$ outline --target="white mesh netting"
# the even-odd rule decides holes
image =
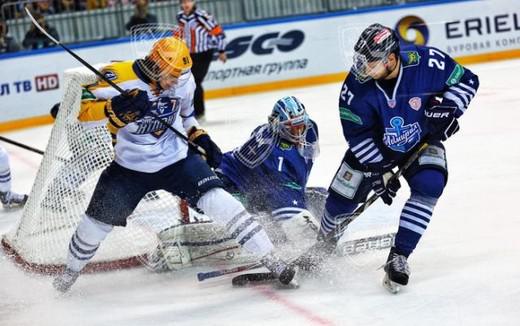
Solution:
[[[46,150],[28,201],[23,213],[19,226],[13,231],[5,235],[2,241],[4,249],[20,263],[29,269],[51,274],[60,269],[65,262],[69,240],[88,204],[100,173],[112,161],[113,153],[110,136],[104,122],[87,124],[78,122],[77,117],[79,111],[83,85],[94,83],[97,77],[85,68],[71,69],[65,73],[64,92],[59,112]],[[86,270],[115,268],[139,264],[139,256],[153,251],[158,242],[157,231],[180,223],[179,199],[161,190],[146,195],[132,215],[126,228],[116,227],[103,243]]]

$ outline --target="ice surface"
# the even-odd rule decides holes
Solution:
[[[447,142],[447,151],[450,173],[448,186],[436,209],[430,226],[410,261],[412,272],[409,286],[396,296],[388,294],[381,286],[383,272],[377,269],[385,260],[387,252],[381,251],[334,259],[327,270],[317,278],[304,278],[298,290],[276,290],[269,287],[233,289],[228,278],[198,283],[194,274],[203,268],[165,274],[153,274],[144,269],[138,269],[93,275],[83,275],[67,296],[59,297],[51,288],[51,278],[23,273],[1,254],[0,259],[0,325],[303,325],[473,325],[520,325],[520,222],[517,203],[520,193],[520,147],[519,143],[520,97],[517,78],[520,73],[520,59],[473,66],[473,70],[480,75],[481,88],[470,108],[461,120],[462,131]],[[311,174],[310,185],[327,186],[336,170],[346,147],[340,128],[337,106],[340,83],[322,86],[287,90],[209,101],[206,128],[224,150],[229,150],[246,139],[253,128],[264,121],[274,102],[281,96],[294,95],[300,98],[320,127],[321,153]],[[353,224],[348,236],[396,227],[399,211],[409,192],[404,186],[392,208],[377,204]],[[41,158],[36,154],[5,144],[11,155],[14,190],[29,192]],[[41,127],[3,135],[43,149],[50,131],[50,127]],[[0,212],[0,234],[15,226],[19,214]]]

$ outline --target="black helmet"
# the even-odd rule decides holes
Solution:
[[[354,64],[351,70],[361,80],[365,80],[368,78],[367,73],[367,63],[376,61],[385,60],[392,53],[398,54],[400,49],[399,44],[399,39],[396,33],[390,28],[377,23],[375,23],[366,28],[361,34],[354,47],[355,53],[353,59]]]

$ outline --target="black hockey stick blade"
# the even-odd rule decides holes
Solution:
[[[236,276],[232,278],[232,285],[235,287],[243,287],[253,283],[255,284],[266,283],[270,283],[273,281],[279,281],[274,274],[270,272],[259,272],[257,273],[248,273]]]

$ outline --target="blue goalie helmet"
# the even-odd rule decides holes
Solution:
[[[282,98],[276,102],[271,113],[268,118],[269,123],[275,127],[281,138],[285,139],[297,144],[301,143],[305,141],[306,135],[308,129],[309,119],[304,106],[295,96],[288,96]]]

